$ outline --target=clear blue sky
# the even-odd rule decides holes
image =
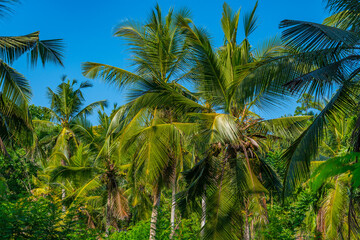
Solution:
[[[130,64],[128,60],[129,56],[123,41],[118,38],[112,37],[112,31],[114,26],[126,19],[144,20],[157,2],[165,13],[171,7],[177,8],[186,7],[190,9],[194,20],[196,24],[207,28],[217,46],[221,45],[223,37],[220,26],[220,22],[223,1],[217,0],[106,0],[100,1],[96,0],[22,0],[20,4],[14,7],[15,12],[1,21],[1,34],[10,36],[27,34],[39,30],[41,39],[62,38],[66,44],[65,61],[65,68],[49,64],[44,69],[40,65],[34,69],[27,66],[26,57],[16,62],[14,66],[30,80],[33,92],[32,104],[44,106],[49,106],[49,102],[46,96],[46,87],[55,88],[60,82],[61,76],[65,74],[71,79],[86,80],[81,73],[81,63],[87,61],[104,63],[127,69]],[[280,33],[278,26],[281,20],[288,19],[322,22],[327,15],[322,0],[260,0],[258,9],[259,25],[251,40],[255,46],[263,40]],[[111,109],[114,102],[121,104],[126,100],[125,94],[103,83],[99,80],[91,80],[95,86],[91,89],[85,89],[85,96],[88,103],[99,100],[105,99],[109,100]],[[226,2],[235,9],[241,8],[242,13],[250,11],[255,4],[255,0],[230,0]],[[266,113],[265,118],[278,117],[286,113],[293,113],[295,106],[291,108]]]

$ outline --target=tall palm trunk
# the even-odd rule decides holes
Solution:
[[[245,199],[245,223],[244,240],[250,240],[251,238],[250,225],[248,216],[249,216],[248,210],[249,208],[249,199]]]
[[[108,188],[107,196],[106,213],[106,236],[109,236],[110,232],[111,218],[111,191],[109,185]]]
[[[155,240],[156,234],[156,229],[158,213],[158,209],[160,205],[161,192],[160,187],[161,186],[157,186],[154,197],[152,214],[151,216],[150,231],[150,235],[149,240]]]
[[[66,197],[66,192],[65,188],[62,188],[61,192],[62,190],[61,197],[61,198],[63,202]],[[66,209],[65,205],[63,203],[62,205],[62,212],[65,213]],[[61,165],[64,166],[66,166],[66,162],[62,159],[61,161]],[[64,181],[64,185],[65,187],[65,183]]]
[[[206,217],[206,197],[204,193],[201,200],[202,211],[201,222],[201,239],[203,239],[205,235],[205,231]]]
[[[351,186],[350,191],[349,201],[348,216],[348,238],[346,239],[350,240],[351,239],[351,235],[352,219],[352,206],[353,208],[352,203],[352,197],[353,189]]]
[[[172,239],[175,233],[175,219],[176,201],[176,168],[176,164],[173,170],[172,183],[172,197],[171,214],[170,218],[171,228],[170,239]]]

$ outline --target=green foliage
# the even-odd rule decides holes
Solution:
[[[317,111],[321,110],[319,104],[319,103],[314,100],[314,96],[310,95],[311,94],[304,93],[297,101],[298,105],[299,104],[301,105],[296,107],[294,115],[296,116],[301,115],[315,115],[314,111],[312,110],[317,110]]]
[[[200,225],[199,220],[194,213],[188,218],[182,218],[178,224],[173,239],[176,240],[195,240],[199,239]],[[114,233],[109,237],[109,240],[141,240],[149,238],[150,220],[139,221],[134,225],[129,227],[127,230]],[[162,208],[162,211],[159,211],[159,216],[157,224],[156,240],[168,240],[171,232],[170,227],[170,215],[166,208]]]
[[[15,201],[4,201],[0,202],[0,234],[3,239],[84,239],[97,239],[98,234],[93,230],[87,229],[81,216],[74,208],[70,209],[67,209],[65,217],[60,204],[52,199],[47,199],[42,197],[40,198],[22,198]]]
[[[45,120],[50,121],[51,119],[51,112],[48,108],[40,106],[36,106],[33,104],[29,106],[29,112],[32,118],[32,119],[41,120]]]
[[[286,20],[282,22],[284,45],[276,37],[255,48],[250,42],[250,37],[257,26],[257,2],[252,10],[244,15],[243,38],[239,40],[240,10],[234,11],[224,2],[221,22],[224,38],[223,46],[214,46],[205,28],[198,28],[190,18],[189,10],[184,9],[176,12],[171,9],[165,17],[158,4],[146,22],[125,21],[116,28],[114,35],[125,39],[129,47],[134,72],[100,63],[88,62],[82,65],[84,77],[101,78],[106,82],[127,90],[130,102],[120,107],[115,106],[110,116],[105,113],[106,101],[97,101],[86,106],[83,89],[93,86],[88,82],[63,79],[56,89],[46,91],[52,106],[48,108],[32,105],[27,107],[31,93],[28,81],[11,66],[16,59],[28,51],[32,66],[40,59],[43,64],[48,61],[61,64],[61,45],[59,40],[40,41],[38,32],[18,37],[0,37],[0,147],[5,156],[0,157],[0,236],[4,239],[101,239],[101,230],[112,240],[153,239],[149,226],[156,226],[156,240],[176,240],[215,239],[330,239],[357,238],[360,231],[358,226],[360,171],[359,71],[359,1],[328,0],[328,7],[334,15],[325,20],[328,25],[299,21]],[[251,110],[255,107],[260,111],[267,105],[280,105],[289,93],[298,93],[300,97],[294,116],[265,120]],[[103,108],[99,113],[99,125],[94,126],[85,118],[97,107]],[[195,93],[180,85],[189,80]],[[157,217],[149,219],[152,207],[157,207]],[[0,15],[2,9],[8,1],[0,1]],[[283,189],[283,200],[279,194]]]
[[[17,195],[29,194],[33,186],[32,179],[31,181],[32,176],[36,176],[37,171],[39,168],[34,162],[24,156],[26,152],[24,149],[18,149],[15,151],[10,151],[10,158],[5,156],[0,156],[0,175],[6,180],[7,190],[7,198],[17,198]]]
[[[279,205],[275,205],[270,208],[269,209],[269,223],[263,231],[256,235],[261,236],[267,239],[289,240],[293,239],[294,230],[292,226],[292,220],[291,222],[292,215],[291,211],[292,210],[287,207],[282,207]]]
[[[146,221],[141,221],[137,222],[134,226],[129,227],[127,230],[119,232],[113,233],[109,238],[109,240],[137,240],[148,239],[149,237],[150,221],[148,220]]]
[[[265,228],[265,229],[257,234],[258,238],[262,237],[265,239],[269,239],[286,240],[295,239],[297,232],[303,228],[304,220],[308,211],[312,208],[312,206],[315,202],[316,198],[308,191],[302,191],[298,196],[297,200],[289,204],[281,205],[277,203],[269,207],[268,213],[269,215],[269,224]],[[307,227],[307,235],[310,236],[311,235],[311,231]]]
[[[265,161],[274,169],[277,174],[279,174],[279,175],[282,180],[285,174],[285,163],[281,161],[281,151],[269,151],[267,154]]]

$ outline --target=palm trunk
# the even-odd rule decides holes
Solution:
[[[352,218],[352,211],[351,213],[352,207],[352,195],[353,189],[351,186],[350,191],[349,201],[348,216],[348,240],[352,239],[351,238],[351,234]]]
[[[111,192],[109,188],[108,190],[108,194],[107,192],[108,198],[107,196],[106,212],[106,236],[109,236],[110,232],[111,220]]]
[[[244,236],[244,240],[249,240],[251,239],[250,226],[249,220],[248,215],[249,217],[248,210],[248,204],[249,206],[248,201],[250,200],[247,200],[249,199],[245,200],[245,227]]]
[[[63,202],[66,197],[66,192],[64,188],[63,187],[62,192],[61,196]],[[62,205],[62,212],[65,213],[66,209],[65,205],[63,203]],[[61,164],[62,166],[66,166],[66,162],[63,160],[61,160]],[[64,181],[64,185],[65,187],[65,183]]]
[[[66,196],[66,194],[65,189],[62,189],[62,193],[61,196],[63,202]],[[65,214],[66,208],[64,204],[62,206],[62,212],[64,212]]]
[[[268,224],[269,223],[269,219],[267,206],[266,197],[265,193],[261,193],[260,199],[260,203],[265,213],[266,222],[264,223]],[[259,175],[260,180],[263,181],[261,172]]]
[[[205,231],[206,217],[206,197],[204,193],[201,200],[202,211],[201,222],[201,239],[203,239],[205,235]]]
[[[153,208],[151,217],[150,230],[150,235],[149,240],[155,240],[156,234],[156,229],[158,213],[158,209],[160,204],[161,191],[159,185],[156,190],[155,197],[154,195]]]
[[[248,219],[247,211],[246,210],[245,223],[245,229],[244,240],[250,240],[250,225]]]
[[[172,199],[171,214],[170,218],[171,228],[170,238],[171,240],[175,233],[175,219],[176,201],[176,197],[175,199],[176,193],[176,172],[174,171],[172,183]]]

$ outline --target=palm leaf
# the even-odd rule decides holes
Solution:
[[[0,60],[0,83],[1,91],[5,98],[9,99],[12,102],[18,105],[26,104],[29,100],[31,96],[31,92],[30,87],[28,82],[23,75],[19,73],[14,69],[8,65],[4,62]]]
[[[127,85],[132,84],[141,79],[142,78],[137,75],[122,69],[108,65],[96,63],[88,62],[82,64],[83,75],[86,77],[91,78],[93,79],[98,77],[102,79],[106,82],[112,84],[114,84],[121,89],[123,86]]]
[[[35,32],[30,34],[22,36],[10,37],[0,37],[0,56],[2,60],[6,62],[11,63],[19,57],[30,50],[32,50],[36,44],[39,38],[39,32]]]
[[[299,136],[283,154],[282,159],[287,163],[284,181],[284,193],[287,192],[309,174],[310,161],[315,158],[318,152],[318,147],[323,137],[324,130],[326,127],[326,121],[335,119],[341,114],[346,114],[352,110],[356,104],[354,103],[352,88],[347,85],[343,85],[337,92],[325,107],[314,120],[310,126]]]
[[[347,47],[351,48],[359,42],[359,37],[354,33],[350,32],[337,28],[320,24],[309,22],[290,20],[283,20],[280,25],[281,28],[286,28],[283,32],[283,37],[284,41],[289,42],[294,46],[299,48],[304,51],[312,51],[320,49],[327,49]]]
[[[63,41],[60,39],[53,39],[49,40],[38,40],[30,52],[29,56],[29,60],[32,66],[36,66],[37,64],[38,59],[40,59],[44,67],[47,62],[49,62],[62,65],[63,67],[63,52],[64,50],[63,45]]]

